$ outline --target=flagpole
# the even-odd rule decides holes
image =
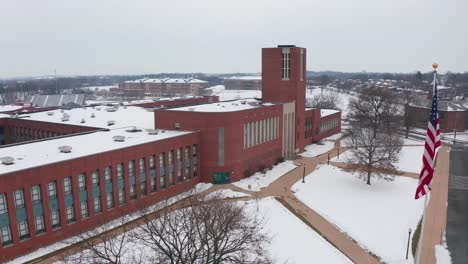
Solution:
[[[420,264],[420,260],[422,248],[424,234],[424,230],[426,221],[426,210],[428,203],[429,190],[428,190],[427,186],[424,186],[426,193],[424,203],[424,207],[422,219],[422,222],[418,244],[416,260],[416,264]]]
[[[420,264],[421,259],[421,255],[423,244],[424,231],[426,220],[426,212],[428,204],[428,196],[430,195],[430,191],[427,185],[424,185],[425,194],[424,207],[422,219],[422,223],[421,228],[420,235],[418,243],[417,254],[415,264]],[[433,65],[434,70],[433,91],[433,97],[436,90],[437,74],[437,70],[436,70],[438,65],[435,62]],[[436,157],[437,156],[434,156],[434,162]]]

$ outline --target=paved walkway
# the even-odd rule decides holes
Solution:
[[[277,197],[277,200],[306,224],[312,228],[351,260],[356,263],[370,264],[379,263],[378,257],[359,246],[353,239],[344,232],[336,227],[315,211],[297,199],[291,189],[295,183],[302,180],[304,173],[304,167],[300,166],[285,174],[269,185],[258,192],[244,190],[231,184],[223,185],[216,185],[198,195],[204,195],[220,189],[230,189],[234,191],[245,193],[251,196],[239,198],[232,198],[229,200],[247,200],[268,197]],[[439,153],[436,170],[436,174],[441,176],[436,178],[433,183],[433,190],[428,209],[428,216],[425,229],[425,237],[423,243],[423,258],[421,263],[428,264],[435,264],[434,251],[434,245],[440,244],[441,230],[445,230],[445,222],[448,180],[448,165],[449,163],[447,149],[444,147]],[[317,156],[309,158],[303,157],[296,160],[298,164],[305,165],[305,175],[311,174],[320,163],[327,163],[329,153],[330,159],[347,150],[345,147],[340,147],[340,140],[335,140],[335,148],[328,152]],[[51,263],[52,260],[57,260],[57,254],[63,254],[67,255],[77,251],[72,246],[59,252],[54,252],[43,258],[37,263]],[[414,178],[418,178],[418,174],[403,172],[395,172],[395,176],[404,176]],[[339,167],[346,168],[351,165],[341,162],[332,162],[329,164]],[[173,208],[179,208],[184,206],[184,200],[173,204]],[[139,225],[138,219],[134,223],[127,225],[133,228]],[[119,235],[119,227],[112,231]]]

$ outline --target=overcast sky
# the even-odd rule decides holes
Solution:
[[[468,71],[468,0],[296,0],[278,1],[256,0],[163,0],[122,1],[118,0],[0,0],[0,77],[51,75],[56,68],[58,75],[131,74],[169,72],[204,72],[208,73],[261,72],[261,48],[275,46],[279,44],[293,44],[307,48],[307,70],[366,71],[412,72],[417,70],[429,71],[433,61],[438,61],[441,71]]]

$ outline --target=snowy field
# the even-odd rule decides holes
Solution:
[[[345,263],[352,263],[350,260],[304,223],[289,211],[273,198],[265,198],[257,202],[253,200],[245,202],[249,210],[259,210],[264,217],[265,221],[265,229],[270,236],[272,236],[270,247],[270,253],[277,263],[297,264],[320,263],[332,264]]]
[[[253,175],[249,177],[233,183],[232,184],[240,188],[247,190],[256,191],[260,191],[260,189],[266,187],[283,175],[293,169],[297,167],[292,161],[286,161],[274,166],[272,170],[268,170],[266,173],[258,172]],[[250,185],[250,190],[249,188]]]
[[[273,198],[267,198],[256,201],[238,202],[249,211],[254,212],[258,212],[264,219],[264,230],[268,233],[271,238],[269,248],[268,248],[272,258],[279,263],[297,264],[308,263],[325,263],[333,264],[352,263],[351,261],[319,235],[297,218]],[[151,256],[151,249],[145,246],[134,244],[128,240],[124,252],[123,263],[135,256],[141,253],[146,259]],[[142,232],[138,229],[134,229],[134,233]],[[283,228],[285,223],[288,223],[288,228]]]
[[[334,148],[334,146],[335,140],[341,137],[341,133],[339,133],[332,136],[323,139],[318,143],[312,144],[305,147],[305,151],[303,153],[299,154],[304,157],[313,157],[326,153]]]
[[[408,228],[415,230],[423,210],[423,203],[422,199],[415,201],[414,196],[417,180],[405,177],[398,177],[392,182],[386,182],[373,179],[371,186],[366,185],[363,181],[350,173],[332,166],[323,165],[307,176],[306,183],[296,183],[292,188],[298,198],[354,239],[362,246],[381,257],[383,261],[390,263],[401,262],[405,258]]]

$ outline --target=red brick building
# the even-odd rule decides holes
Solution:
[[[145,95],[158,96],[166,96],[185,95],[189,94],[194,95],[203,95],[203,89],[207,88],[209,84],[205,81],[193,78],[171,78],[155,79],[145,78],[143,79],[123,82],[118,85],[119,92],[127,96],[141,96]]]
[[[438,111],[440,123],[440,128],[442,133],[451,132],[463,132],[468,129],[468,101],[438,101]],[[427,127],[427,120],[430,115],[430,108],[421,106],[408,105],[409,111],[409,119],[412,125],[419,128],[426,129]]]
[[[0,147],[0,262],[7,261],[51,243],[56,242],[107,222],[111,220],[180,193],[189,189],[199,182],[222,183],[237,181],[284,159],[293,159],[306,145],[341,131],[341,113],[333,110],[305,109],[305,91],[306,49],[293,46],[280,46],[276,48],[267,48],[262,51],[262,62],[263,98],[217,102],[217,97],[196,98],[171,101],[145,103],[140,106],[97,106],[64,110],[53,110],[10,117],[0,114],[0,139],[4,145]],[[166,107],[154,110],[162,104]]]

